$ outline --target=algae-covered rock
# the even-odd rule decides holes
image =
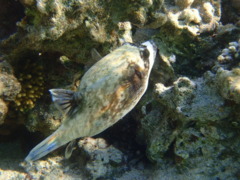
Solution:
[[[218,77],[219,89],[221,93],[221,95],[225,98],[233,101],[239,104],[240,102],[240,69],[238,68],[236,68],[230,71],[221,69],[219,69],[217,73]]]
[[[218,20],[219,22],[221,14],[220,5],[220,1],[214,1],[216,2],[209,1],[187,0],[179,1],[181,0],[176,0],[175,3],[166,0],[161,9],[163,12],[156,11],[153,16],[154,21],[148,26],[152,28],[157,28],[166,26],[170,28],[174,31],[180,33],[186,31],[192,35],[196,36],[201,32],[214,30],[218,24]]]
[[[69,162],[68,165],[64,165],[64,158],[60,156],[54,156],[56,157],[49,158],[46,160],[41,160],[36,162],[28,163],[21,163],[21,165],[24,169],[27,174],[26,174],[24,178],[20,178],[21,180],[25,178],[36,179],[53,179],[60,178],[72,180],[77,178],[81,180],[86,179],[86,178],[80,169],[76,168],[76,165]]]
[[[124,155],[121,151],[117,149],[112,146],[109,146],[105,140],[100,138],[95,139],[91,138],[86,138],[84,139],[79,141],[78,145],[86,154],[87,159],[88,159],[86,163],[86,169],[87,171],[93,179],[96,179],[106,177],[116,176],[116,174],[121,172],[124,168],[123,164],[124,162]]]
[[[22,2],[25,7],[25,12],[26,16],[21,21],[17,23],[19,30],[12,36],[1,42],[2,51],[11,55],[12,60],[21,53],[26,50],[34,50],[42,52],[58,52],[68,57],[77,62],[86,63],[90,56],[90,49],[97,47],[102,50],[104,54],[109,52],[110,43],[111,44],[116,47],[118,40],[120,40],[129,29],[124,29],[119,27],[119,23],[129,21],[130,18],[131,23],[138,26],[142,26],[148,22],[148,14],[151,10],[152,6],[158,2],[142,1],[137,1],[133,3],[129,3],[132,1],[101,1],[97,0],[85,1],[77,1],[73,0],[63,1],[58,0],[50,1],[37,0],[35,3]]]
[[[220,176],[225,178],[232,174],[230,177],[235,177],[235,174],[238,173],[237,163],[230,162],[239,155],[232,155],[231,151],[238,152],[237,145],[239,142],[239,134],[237,133],[238,121],[234,121],[235,118],[239,119],[238,115],[234,115],[238,105],[226,105],[226,96],[223,96],[223,92],[228,91],[224,94],[229,94],[228,90],[232,87],[235,91],[231,92],[236,95],[231,100],[237,102],[237,91],[234,83],[234,78],[239,78],[238,71],[234,69],[232,71],[224,70],[220,66],[217,72],[206,72],[202,78],[192,79],[185,77],[180,77],[170,86],[166,86],[160,82],[155,85],[155,93],[156,98],[147,103],[144,107],[151,104],[151,108],[147,111],[143,111],[146,115],[140,121],[141,127],[138,132],[138,141],[144,141],[147,145],[147,155],[150,160],[163,164],[166,163],[166,157],[171,156],[178,167],[179,171],[185,171],[184,167],[188,169],[190,176],[197,176],[207,178]],[[229,75],[232,83],[228,81],[224,83],[221,79],[228,79]],[[229,166],[233,169],[222,172],[221,169],[228,169]],[[210,166],[203,166],[206,162]],[[160,165],[164,167],[168,169],[167,165]],[[198,164],[199,158],[203,159]],[[233,124],[237,125],[234,128]],[[217,163],[219,160],[221,163]]]
[[[204,78],[193,80],[184,77],[180,78],[173,83],[173,86],[167,87],[160,83],[156,85],[155,91],[157,96],[157,101],[153,109],[145,117],[140,120],[143,129],[143,133],[147,133],[147,138],[146,142],[149,146],[148,151],[148,155],[152,160],[156,161],[160,160],[169,149],[171,145],[177,143],[181,134],[188,130],[188,128],[195,124],[199,125],[214,122],[218,123],[229,116],[231,111],[231,108],[224,107],[224,99],[219,95],[214,81],[213,74],[207,72]],[[188,157],[188,155],[184,155],[184,159]]]
[[[28,119],[25,125],[30,132],[40,132],[47,136],[48,135],[54,131],[60,126],[63,119],[63,116],[61,112],[52,104],[49,106],[44,106],[37,104],[35,108],[27,113],[27,119]]]
[[[163,89],[161,84],[156,84],[156,92],[159,96],[159,100],[162,104],[166,105],[174,111],[180,115],[183,115],[186,119],[190,120],[199,121],[215,121],[227,117],[229,110],[226,108],[222,109],[224,103],[224,99],[220,97],[218,93],[214,86],[215,86],[213,76],[214,75],[209,72],[205,74],[205,78],[197,79],[193,81],[189,79],[185,78],[180,78],[176,81],[172,87],[164,88]],[[168,100],[171,99],[171,101]]]
[[[231,100],[239,104],[240,102],[240,93],[239,95],[240,89],[240,71],[239,66],[240,54],[240,50],[239,39],[238,41],[234,41],[229,43],[227,47],[223,49],[221,53],[218,57],[218,63],[217,63],[215,68],[217,75],[217,82],[219,89],[219,91],[223,97],[229,100]]]
[[[97,0],[87,1],[72,1],[74,0],[62,1],[58,0],[50,1],[37,0],[36,3],[21,1],[25,8],[25,16],[21,21],[17,23],[19,30],[12,36],[1,42],[2,52],[10,54],[12,60],[21,53],[26,50],[34,50],[42,52],[58,52],[68,57],[77,62],[86,63],[90,56],[90,48],[98,48],[105,54],[109,52],[110,43],[115,47],[128,33],[129,29],[123,29],[118,23],[130,22],[133,26],[142,27],[146,26],[154,29],[162,27],[160,36],[166,40],[171,42],[171,38],[165,38],[165,33],[176,38],[180,34],[186,34],[193,38],[203,32],[208,32],[214,30],[218,25],[220,18],[220,1],[206,1],[182,2],[178,1],[174,4],[169,1],[136,1],[132,4],[129,0],[123,1],[101,1]]]
[[[13,74],[13,72],[12,68],[9,63],[8,63],[2,59],[0,59],[0,124],[3,124],[5,118],[6,118],[8,110],[8,104],[12,101],[14,101],[17,95],[20,91],[21,90],[21,86],[20,84]]]
[[[1,72],[0,79],[0,88],[1,86],[0,93],[0,97],[5,100],[8,101],[12,101],[14,100],[16,96],[19,92],[21,88],[20,84],[14,76],[13,73],[11,66],[6,62],[7,61],[2,60],[0,62],[0,74]]]

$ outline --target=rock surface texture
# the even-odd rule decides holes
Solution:
[[[240,179],[240,38],[240,5],[239,0],[128,0],[117,1],[113,0],[32,0],[8,1],[0,0],[0,154],[0,179],[74,179],[116,179],[120,180],[131,179]],[[88,137],[77,140],[70,159],[63,158],[64,147],[31,164],[22,161],[29,150],[46,136],[57,129],[63,120],[63,116],[51,102],[48,90],[54,88],[62,88],[75,90],[81,82],[81,77],[92,64],[125,42],[140,43],[153,38],[159,50],[151,75],[148,90],[135,108],[120,122],[96,137]]]
[[[16,78],[13,73],[13,70],[10,64],[6,61],[2,59],[0,59],[0,124],[3,124],[5,119],[7,115],[8,109],[8,104],[12,101],[14,101],[17,95],[20,91],[21,90],[21,86],[17,79]]]

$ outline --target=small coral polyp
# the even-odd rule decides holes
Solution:
[[[217,57],[219,63],[221,64],[234,63],[234,61],[237,62],[239,62],[240,54],[240,39],[237,41],[230,42],[228,47],[222,50],[222,52],[218,57],[218,59]]]
[[[26,112],[31,109],[34,108],[36,101],[43,95],[44,87],[44,79],[43,68],[41,65],[31,64],[29,65],[27,65],[24,69],[19,75],[18,81],[19,80],[22,86],[22,90],[21,91],[17,96],[15,102],[15,109],[18,111],[22,112]]]

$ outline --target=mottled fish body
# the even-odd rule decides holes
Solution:
[[[59,109],[60,109],[67,115],[62,125],[51,135],[33,149],[25,159],[27,161],[33,161],[45,156],[45,155],[70,141],[80,137],[93,136],[103,131],[114,124],[128,113],[138,102],[146,90],[148,85],[149,76],[155,59],[157,49],[152,41],[147,41],[138,46],[128,43],[118,48],[103,58],[91,67],[82,78],[77,91],[75,92],[69,90],[57,89],[50,90],[53,100]]]

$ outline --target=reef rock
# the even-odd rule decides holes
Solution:
[[[105,140],[101,138],[86,138],[78,141],[78,148],[75,147],[76,151],[74,151],[73,156],[68,161],[61,156],[48,157],[44,160],[40,160],[35,162],[27,163],[22,161],[21,165],[25,170],[28,174],[29,178],[39,179],[40,178],[49,178],[49,179],[62,177],[65,179],[97,179],[102,178],[115,177],[120,176],[123,171],[126,167],[124,164],[124,154],[120,151],[112,146],[107,144]]]
[[[48,135],[54,131],[60,126],[63,119],[63,117],[62,113],[58,110],[54,104],[52,104],[49,106],[38,104],[37,103],[36,107],[27,113],[27,120],[25,125],[30,132],[40,132],[43,134],[47,136]]]
[[[216,121],[224,118],[228,116],[229,110],[220,108],[224,106],[224,99],[219,96],[217,92],[216,88],[212,88],[214,84],[212,80],[201,78],[197,79],[193,81],[187,78],[180,78],[176,81],[175,81],[173,86],[163,88],[161,84],[156,84],[156,93],[159,94],[159,101],[170,108],[174,111],[180,115],[183,115],[186,119],[200,122],[201,121]],[[205,74],[205,78],[211,78],[212,74],[209,72]],[[214,96],[212,95],[217,94]],[[171,99],[171,101],[168,100]]]
[[[235,157],[227,158],[222,156],[224,152],[229,153],[233,150],[237,152],[238,134],[234,129],[231,122],[235,106],[225,106],[225,100],[218,91],[218,83],[216,83],[217,75],[210,72],[206,72],[203,78],[191,80],[185,77],[181,77],[174,82],[172,86],[167,87],[160,83],[155,86],[156,99],[151,101],[151,109],[147,108],[141,108],[150,110],[144,112],[145,116],[140,121],[141,127],[139,130],[139,141],[147,143],[147,155],[151,160],[162,164],[166,163],[166,157],[169,153],[173,157],[176,164],[179,164],[180,170],[182,162],[188,169],[189,174],[194,171],[194,175],[201,175],[201,177],[218,177],[219,175],[223,177],[228,177],[230,171],[221,172],[222,168],[232,167],[232,173],[238,173],[237,164],[232,164],[230,163]],[[215,162],[221,157],[223,158],[220,165]],[[205,162],[212,164],[208,167],[204,167]],[[190,164],[195,164],[193,169]],[[164,169],[168,165],[162,165]],[[149,106],[148,102],[145,106]],[[199,158],[203,159],[199,162]],[[204,174],[200,174],[203,170]]]
[[[147,13],[153,3],[148,1],[144,2],[138,1],[134,3],[111,1],[102,2],[98,0],[84,1],[77,1],[73,0],[63,1],[57,0],[51,1],[37,0],[35,4],[30,1],[22,1],[22,3],[25,7],[25,13],[26,15],[17,25],[20,30],[18,31],[12,36],[2,42],[1,43],[2,51],[12,54],[11,59],[14,60],[14,57],[22,53],[22,51],[31,49],[42,52],[58,52],[77,62],[86,63],[86,59],[89,59],[90,55],[89,49],[100,47],[105,43],[103,50],[104,55],[109,52],[109,43],[112,43],[116,47],[118,40],[120,40],[126,36],[131,28],[131,25],[126,29],[121,25],[130,20],[125,17],[131,17],[131,23],[141,26],[147,22]],[[14,48],[10,51],[8,50]]]
[[[64,158],[60,156],[56,156],[52,158],[48,158],[47,160],[41,160],[36,162],[28,163],[23,162],[21,165],[27,173],[27,175],[25,175],[25,178],[34,179],[40,179],[42,178],[47,179],[51,179],[62,178],[71,180],[74,179],[78,178],[79,180],[84,179],[84,177],[81,173],[79,168],[78,170],[75,165],[74,167],[74,164],[68,163],[68,166],[64,165]],[[68,167],[71,166],[73,167]]]
[[[233,41],[228,44],[228,47],[224,48],[221,53],[218,57],[218,63],[217,63],[215,68],[217,72],[217,84],[218,82],[219,91],[223,97],[229,100],[231,100],[239,104],[240,102],[240,70],[239,66],[240,54],[240,45],[239,41]]]
[[[14,101],[17,95],[20,91],[21,90],[21,86],[17,79],[14,77],[12,68],[11,67],[6,61],[2,60],[0,60],[0,124],[4,124],[3,123],[8,111],[8,106],[9,102]]]
[[[175,0],[175,4],[167,1],[165,3],[163,6],[162,11],[161,10],[154,12],[154,21],[148,26],[152,28],[157,28],[167,26],[172,26],[175,32],[187,31],[189,33],[194,36],[196,36],[200,33],[213,30],[217,27],[220,19],[221,14],[220,5],[220,1],[216,1],[213,3],[212,1],[184,0]]]
[[[116,176],[116,174],[121,172],[124,168],[123,164],[124,162],[124,155],[121,151],[117,149],[112,146],[109,146],[104,139],[100,138],[95,139],[91,138],[86,138],[84,139],[79,141],[78,146],[86,153],[86,157],[88,160],[86,164],[86,169],[93,179],[97,179],[102,177],[111,177]]]
[[[173,86],[167,87],[160,83],[156,84],[155,91],[157,95],[157,102],[153,102],[158,106],[151,111],[141,120],[142,128],[147,131],[148,136],[149,140],[145,140],[149,146],[148,150],[148,154],[151,159],[156,160],[167,151],[169,147],[184,129],[192,124],[199,123],[199,124],[204,123],[219,121],[227,117],[231,111],[229,108],[223,108],[224,104],[224,99],[219,95],[217,91],[213,86],[216,86],[211,78],[212,74],[207,72],[206,78],[200,78],[195,80],[191,80],[184,77],[180,78],[174,82]],[[156,122],[156,117],[158,119]]]
[[[217,72],[218,78],[217,78],[219,85],[219,91],[220,91],[222,96],[227,99],[230,100],[231,100],[239,104],[240,102],[240,68],[234,68],[234,69],[230,71],[221,69],[220,68]]]
[[[110,43],[116,48],[116,42],[123,40],[128,41],[132,41],[129,33],[131,26],[123,28],[124,22],[128,22],[138,27],[148,27],[154,29],[161,27],[162,31],[166,31],[173,35],[185,32],[194,37],[198,35],[202,32],[207,32],[212,31],[218,26],[221,13],[220,1],[200,1],[196,0],[176,1],[173,4],[170,0],[160,1],[137,1],[133,3],[129,1],[120,2],[114,1],[101,2],[97,0],[85,1],[75,1],[71,0],[65,1],[56,0],[52,1],[37,0],[35,4],[30,1],[21,1],[25,8],[25,17],[17,23],[19,30],[12,36],[1,42],[2,51],[11,55],[12,60],[24,51],[29,49],[44,52],[58,52],[77,62],[86,63],[86,58],[89,58],[90,54],[89,49],[98,47],[104,54],[108,53]]]
[[[239,127],[239,112],[235,110],[239,108],[239,45],[237,40],[229,43],[227,47],[221,51],[220,55],[215,55],[215,65],[211,70],[206,72],[200,77],[191,79],[184,76],[180,77],[167,86],[169,82],[159,79],[164,83],[156,83],[154,88],[155,98],[149,99],[141,107],[141,113],[138,117],[140,124],[138,131],[138,142],[144,142],[147,146],[147,155],[150,160],[157,162],[164,168],[169,169],[167,162],[166,157],[172,157],[179,170],[186,173],[186,169],[182,168],[182,164],[188,169],[189,177],[210,178],[219,177],[224,178],[235,178],[239,171],[238,166],[239,162],[232,159],[238,159],[238,151],[239,137],[238,131]],[[232,151],[237,152],[236,156],[231,153]],[[158,69],[161,73],[164,70]],[[237,163],[230,163],[232,161]]]

